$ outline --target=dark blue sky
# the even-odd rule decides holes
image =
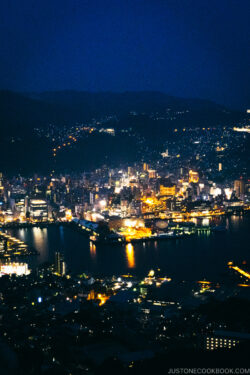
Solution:
[[[73,0],[7,0],[0,3],[0,87],[21,91],[34,91],[72,89],[98,91],[157,90],[178,96],[208,98],[233,107],[249,107],[250,60],[249,53],[250,30],[249,25],[250,0]]]

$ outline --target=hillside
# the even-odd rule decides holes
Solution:
[[[88,92],[66,91],[46,92],[38,94],[30,93],[19,93],[8,91],[0,91],[0,115],[1,131],[4,136],[25,134],[35,127],[45,126],[51,123],[59,125],[67,124],[71,125],[77,122],[87,122],[94,118],[98,119],[104,116],[111,115],[115,115],[119,120],[116,127],[123,126],[125,122],[129,126],[140,127],[140,115],[146,116],[147,122],[152,118],[152,115],[156,116],[160,127],[185,126],[200,126],[209,125],[213,126],[229,124],[242,118],[242,113],[228,110],[222,106],[207,100],[177,98],[158,92],[132,92],[116,93],[108,92],[94,93]],[[129,115],[131,113],[136,114],[136,117]]]

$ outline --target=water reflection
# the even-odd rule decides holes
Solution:
[[[20,237],[24,242],[25,236],[25,231],[22,227],[19,231],[20,235]]]
[[[209,218],[203,218],[202,221],[202,226],[209,226],[210,222]]]
[[[132,244],[131,243],[127,243],[129,244],[126,244],[126,254],[128,266],[128,268],[133,268],[135,267],[135,263],[134,248]]]
[[[60,239],[63,244],[64,241],[64,230],[63,226],[60,226]]]
[[[182,239],[158,241],[156,249],[153,241],[138,242],[134,245],[130,243],[125,246],[110,246],[99,244],[95,248],[84,235],[65,227],[61,230],[57,226],[46,229],[32,228],[22,229],[8,229],[9,234],[20,239],[38,251],[40,255],[27,258],[30,268],[34,268],[45,261],[54,262],[54,251],[61,250],[65,255],[67,266],[74,272],[80,273],[84,271],[98,275],[120,275],[128,271],[143,277],[149,269],[160,267],[164,273],[169,274],[179,280],[197,280],[205,278],[217,280],[223,273],[226,264],[230,260],[240,264],[243,260],[250,261],[248,246],[250,241],[250,215],[245,215],[243,219],[239,217],[212,218],[210,225],[224,225],[228,226],[228,231],[214,232],[210,235],[204,228],[195,235],[186,237]],[[197,225],[201,225],[202,219]]]
[[[34,227],[32,232],[33,236],[33,242],[35,249],[37,249],[39,251],[40,257],[39,257],[41,262],[43,262],[47,261],[48,256],[47,239],[47,229],[43,228],[43,229],[36,227]]]
[[[94,260],[96,257],[96,246],[91,240],[90,243],[90,254],[92,259]]]

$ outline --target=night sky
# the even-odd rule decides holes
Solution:
[[[150,90],[162,91],[177,96],[207,98],[235,108],[250,107],[249,85],[250,81],[249,33],[250,0],[75,0],[7,0],[0,3],[0,88],[21,91],[36,91],[69,89],[101,91]]]

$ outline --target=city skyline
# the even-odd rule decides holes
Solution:
[[[250,106],[249,1],[241,0],[22,0],[10,0],[0,4],[0,151],[0,341],[1,375],[87,375],[208,374],[249,374],[250,328]]]

